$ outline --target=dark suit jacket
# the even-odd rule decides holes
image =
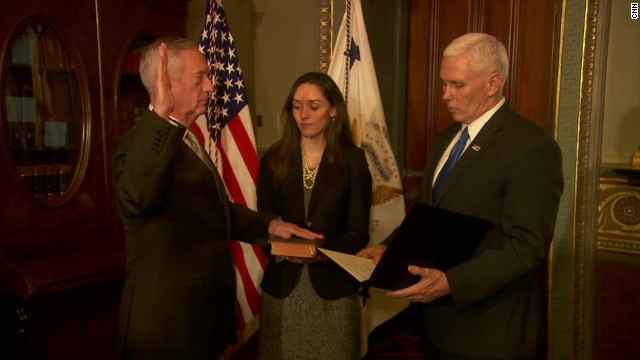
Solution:
[[[228,342],[234,340],[236,331],[235,278],[229,242],[230,236],[247,240],[267,236],[268,222],[275,217],[258,213],[228,202],[218,173],[210,170],[182,140],[186,128],[172,125],[150,111],[118,142],[113,159],[116,182],[117,200],[126,234],[127,270],[120,311],[120,342],[126,358],[159,359],[211,359],[220,354]]]
[[[328,249],[353,254],[366,246],[369,239],[368,229],[369,225],[372,181],[364,152],[358,148],[344,149],[340,163],[331,167],[324,154],[321,161],[312,192],[308,212],[308,217],[305,221],[301,152],[296,152],[290,173],[281,185],[274,186],[274,149],[272,148],[262,157],[258,186],[258,208],[281,216],[284,220],[323,234],[325,238],[324,247]],[[313,288],[319,296],[325,299],[337,299],[356,292],[360,284],[332,261],[309,264],[309,272]],[[262,281],[262,289],[275,297],[284,298],[291,292],[298,278],[302,265],[284,261],[276,262],[274,256],[270,256]]]
[[[435,168],[444,151],[462,125],[456,123],[437,136],[425,167],[418,201],[461,213],[487,219],[493,222],[493,226],[478,247],[472,259],[445,271],[453,295],[423,306],[424,322],[427,334],[434,345],[447,351],[473,357],[504,358],[532,357],[544,345],[544,316],[538,289],[537,274],[545,263],[554,229],[559,201],[563,188],[561,151],[552,137],[504,104],[492,117],[469,145],[442,185],[438,199],[432,199],[432,184]]]

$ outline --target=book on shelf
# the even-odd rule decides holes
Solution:
[[[28,37],[25,32],[21,32],[16,38],[13,44],[12,49],[12,63],[15,64],[28,65],[32,64],[32,45]]]
[[[11,139],[11,144],[13,148],[25,148],[25,143],[24,130],[22,102],[23,98],[18,96],[5,96],[5,114],[8,124],[8,129]]]
[[[50,148],[64,148],[67,144],[67,121],[44,121],[44,146]]]
[[[367,286],[390,290],[396,290],[408,287],[418,281],[421,277],[413,275],[408,272],[408,265],[445,270],[471,258],[477,246],[484,237],[491,226],[491,222],[483,219],[461,214],[420,203],[415,203],[397,230],[394,238],[376,265],[372,260],[347,254],[322,249],[318,249],[358,280]]]
[[[274,237],[269,240],[271,247],[271,254],[273,255],[290,257],[313,258],[317,255],[317,249],[320,242],[317,240],[310,240],[302,238],[294,237],[286,239],[278,237]]]
[[[22,97],[22,112],[23,130],[24,144],[25,148],[32,148],[36,145],[35,141],[36,125],[38,119],[37,104],[37,100],[33,97]]]
[[[14,149],[26,149],[35,147],[34,137],[35,125],[37,114],[37,103],[35,98],[22,96],[5,96],[6,117],[9,125],[9,129],[11,140],[11,144]]]

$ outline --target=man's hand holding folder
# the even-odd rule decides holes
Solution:
[[[483,239],[491,225],[489,221],[468,216],[416,202],[397,230],[392,241],[387,245],[378,245],[361,250],[357,256],[369,259],[376,265],[365,285],[391,290],[389,296],[401,298],[411,301],[428,302],[450,293],[449,284],[443,271],[469,259],[473,255],[478,244]]]
[[[387,247],[384,245],[378,245],[374,246],[363,249],[356,254],[356,256],[364,257],[372,260],[374,264],[377,264],[384,253]]]
[[[441,270],[428,268],[422,268],[411,264],[408,268],[408,272],[415,276],[419,276],[420,280],[415,284],[403,289],[387,293],[387,296],[405,299],[411,302],[429,302],[449,294],[451,291],[446,276]]]
[[[418,282],[406,288],[394,291],[388,292],[387,296],[399,298],[414,302],[428,302],[451,293],[446,277],[442,271],[435,269],[423,268],[413,265],[409,265],[406,270],[411,274],[421,278]],[[371,259],[373,263],[377,264],[387,248],[384,244],[366,248],[357,253],[356,256]]]

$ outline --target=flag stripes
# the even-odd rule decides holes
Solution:
[[[201,34],[200,47],[210,67],[210,77],[214,85],[214,92],[209,101],[207,115],[199,118],[196,122],[197,131],[193,129],[214,162],[224,182],[229,197],[232,201],[256,210],[256,185],[258,174],[258,160],[253,129],[246,91],[237,53],[221,0],[208,0],[206,12],[206,21]],[[232,240],[230,245],[235,267],[237,285],[237,305],[239,330],[244,330],[259,313],[260,299],[260,291],[259,286],[266,263],[266,259],[260,247]],[[245,339],[251,334],[244,333]]]

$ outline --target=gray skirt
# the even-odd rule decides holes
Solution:
[[[259,358],[264,360],[335,359],[353,360],[361,358],[360,347],[360,328],[361,310],[359,297],[355,294],[336,300],[325,300],[318,296],[313,289],[309,277],[308,267],[305,265],[291,294],[283,299],[276,298],[262,291],[262,297],[259,336]]]

